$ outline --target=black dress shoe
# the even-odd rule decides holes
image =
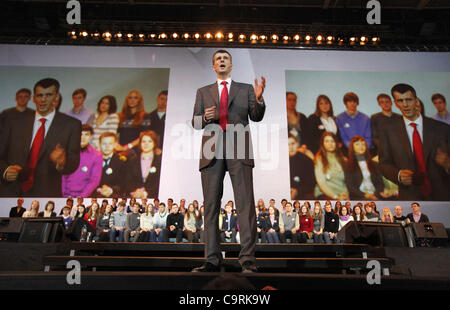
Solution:
[[[256,265],[252,262],[251,261],[247,261],[242,264],[242,273],[254,273],[258,272]]]
[[[192,272],[219,272],[221,271],[221,267],[208,262],[206,262],[201,266],[193,269]]]

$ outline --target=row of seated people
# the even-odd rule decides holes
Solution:
[[[71,207],[67,205],[62,208],[62,217],[68,230],[76,218],[83,218],[94,233],[93,241],[146,242],[168,242],[172,238],[177,242],[182,242],[183,238],[189,242],[204,242],[204,209],[203,205],[198,208],[198,204],[190,203],[186,210],[181,210],[177,204],[170,202],[170,208],[166,208],[165,204],[158,201],[158,208],[153,204],[140,204],[135,199],[127,209],[125,201],[121,201],[115,208],[105,200],[101,206],[95,201],[87,208],[82,204]],[[409,222],[429,222],[428,216],[420,212],[420,205],[416,203],[411,204],[412,212],[405,217],[401,206],[395,206],[393,214],[389,208],[384,208],[380,214],[376,210],[375,202],[358,203],[352,208],[350,201],[342,205],[338,200],[333,208],[330,201],[326,201],[323,208],[320,201],[315,201],[313,209],[307,200],[301,206],[299,201],[292,203],[283,198],[280,210],[276,206],[272,198],[267,210],[261,198],[255,207],[257,223],[258,242],[265,243],[296,243],[312,242],[317,243],[340,243],[337,234],[349,221],[370,221],[390,223],[402,221]],[[219,219],[219,228],[222,242],[239,243],[239,228],[238,219],[233,207],[233,202],[229,201],[222,210]],[[24,217],[36,216],[41,217],[56,217],[53,200],[46,203],[45,211],[39,212],[39,203],[36,199],[31,205],[30,211],[23,212]],[[17,214],[17,207],[11,209],[12,215]]]

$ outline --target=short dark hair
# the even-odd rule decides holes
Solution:
[[[168,95],[168,91],[166,90],[162,90],[158,95],[158,97],[162,95],[166,95],[167,96]]]
[[[416,92],[414,88],[410,85],[402,83],[400,83],[395,85],[394,85],[391,90],[391,94],[395,99],[394,94],[394,92],[399,92],[397,93],[403,94],[409,91],[411,91],[416,99],[417,97]]]
[[[379,99],[384,98],[391,100],[391,98],[388,94],[382,93],[377,96],[377,101],[379,101]]]
[[[343,98],[343,101],[346,106],[347,102],[352,101],[356,102],[359,106],[359,98],[356,94],[352,92],[349,92],[345,94]]]
[[[33,90],[35,94],[36,90],[36,89],[38,86],[44,88],[48,88],[52,86],[55,86],[57,94],[58,92],[59,94],[60,84],[56,79],[52,78],[45,78],[39,81],[35,84]]]
[[[420,207],[420,204],[417,202],[413,202],[412,204],[411,202],[411,207],[414,205],[418,205],[416,206]]]
[[[106,95],[102,97],[101,97],[99,101],[98,102],[97,107],[97,111],[100,112],[99,109],[100,105],[103,100],[104,99],[108,99],[109,103],[109,107],[108,114],[111,114],[116,112],[117,110],[117,102],[115,97],[111,95]]]
[[[16,96],[21,93],[28,93],[26,94],[31,95],[31,90],[27,88],[23,88],[19,89],[16,93]]]
[[[85,99],[87,95],[87,94],[86,90],[82,88],[78,88],[80,89],[76,89],[72,94],[72,97],[78,94],[84,95],[83,96]]]
[[[219,49],[221,50],[218,50],[213,54],[212,59],[212,63],[214,66],[215,56],[216,54],[221,53],[225,53],[229,55],[230,57],[230,62],[232,62],[232,58],[231,54],[227,51],[223,49]]]
[[[287,92],[286,93],[286,97],[289,95],[294,95],[297,99],[297,96],[295,92],[289,91]]]
[[[433,101],[437,99],[440,99],[444,101],[445,103],[446,101],[446,99],[442,94],[436,93],[437,94],[433,94],[431,98],[431,101]]]
[[[94,132],[92,127],[91,126],[87,124],[83,124],[81,129],[82,133],[84,131],[89,131],[92,136]]]

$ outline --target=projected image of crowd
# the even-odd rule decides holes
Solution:
[[[24,205],[24,199],[19,197],[16,207],[11,208],[10,217],[33,217],[48,218],[61,216],[68,231],[74,231],[76,226],[89,226],[90,235],[80,233],[80,241],[109,242],[204,242],[204,207],[195,200],[190,203],[183,199],[177,204],[169,197],[167,204],[156,199],[136,199],[118,198],[97,200],[97,198],[85,199],[80,197],[75,199],[68,198],[65,205],[56,213],[55,202],[48,201],[41,212],[39,200],[32,201],[28,211]],[[255,207],[258,237],[258,243],[341,243],[338,233],[345,225],[353,221],[364,221],[388,223],[403,222],[429,222],[429,218],[420,211],[420,204],[416,202],[411,204],[411,212],[405,216],[402,206],[398,205],[392,210],[386,207],[377,212],[376,202],[357,202],[352,207],[351,202],[336,201],[334,205],[328,200],[324,202],[314,201],[312,206],[308,200],[302,203],[298,200],[291,202],[284,198],[279,205],[271,198],[267,207],[263,199],[259,199]],[[221,242],[240,243],[239,226],[233,200],[222,205],[219,217],[219,228],[221,235]]]

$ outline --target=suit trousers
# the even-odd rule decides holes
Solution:
[[[257,227],[253,187],[252,166],[244,164],[242,160],[234,159],[213,159],[210,165],[201,170],[201,176],[204,199],[205,213],[204,217],[205,229],[205,260],[215,265],[219,265],[222,260],[222,255],[220,249],[219,217],[221,200],[223,195],[223,181],[227,170],[231,178],[239,226],[241,249],[239,256],[239,261],[241,265],[247,261],[255,263],[255,250],[257,238]]]

